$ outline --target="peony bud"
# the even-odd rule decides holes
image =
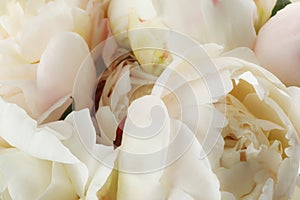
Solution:
[[[291,85],[300,86],[300,19],[300,3],[292,3],[280,11],[265,24],[259,32],[258,37],[256,42],[255,51],[258,58],[261,63],[261,65],[276,75],[284,83],[289,86]]]

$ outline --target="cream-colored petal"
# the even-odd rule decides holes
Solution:
[[[268,21],[271,16],[272,12],[273,9],[277,1],[275,0],[254,0],[255,4],[256,2],[257,12],[257,18],[255,22],[255,27],[257,31]]]
[[[244,1],[234,1],[234,3],[230,1],[203,1],[195,0],[188,3],[181,1],[171,1],[166,0],[162,1],[154,1],[154,5],[157,11],[158,15],[166,25],[173,29],[184,33],[196,39],[202,43],[213,42],[225,46],[226,50],[241,46],[251,47],[253,46],[256,34],[254,27],[254,16],[256,9],[254,2],[252,0]],[[186,23],[188,22],[196,22],[194,23]]]
[[[46,48],[51,38],[60,32],[65,31],[70,31],[73,27],[73,23],[71,11],[70,7],[65,3],[61,1],[56,1],[54,2],[50,2],[42,7],[39,11],[39,15],[32,19],[32,20],[25,28],[20,34],[21,48],[21,52],[23,57],[30,62],[34,62],[38,61]]]
[[[135,0],[111,0],[108,11],[108,17],[110,24],[111,29],[113,34],[119,34],[117,38],[118,42],[121,46],[128,47],[129,49],[130,45],[128,39],[128,35],[127,35],[129,19],[129,14],[132,10],[136,10],[138,17],[143,20],[149,20],[155,17],[156,16],[156,12],[153,6],[152,1],[152,0],[143,1]]]
[[[28,200],[37,199],[47,188],[51,181],[51,173],[52,171],[51,162],[40,160],[29,155],[16,149],[8,149],[6,150],[1,150],[0,163],[0,169],[1,173],[5,176],[9,193],[12,199],[20,199]]]
[[[89,52],[88,47],[82,37],[75,33],[69,32],[65,32],[58,34],[52,38],[42,56],[38,67],[37,78],[37,88],[39,93],[43,98],[43,106],[46,107],[53,105],[53,103],[64,96],[68,94],[72,91],[76,75],[78,70],[85,59],[92,59],[88,56]]]
[[[282,163],[278,171],[278,181],[275,188],[274,193],[274,199],[288,199],[292,197],[294,190],[296,182],[298,171],[299,165],[299,161],[294,159],[295,158],[286,158]]]
[[[100,137],[101,144],[114,146],[113,145],[113,141],[115,140],[117,127],[118,127],[118,122],[114,115],[108,106],[104,106],[106,107],[100,107],[96,114],[96,117],[98,125],[100,130],[101,138]]]
[[[58,101],[45,112],[37,119],[37,121],[39,124],[52,122],[53,121],[59,120],[62,116],[63,114],[72,103],[72,101],[71,94],[62,98]]]
[[[162,101],[158,97],[152,96],[144,96],[132,102],[128,110],[128,113],[123,132],[122,144],[120,148],[118,165],[119,167],[118,190],[118,199],[165,199],[164,188],[159,181],[162,174],[162,168],[165,167],[167,156],[167,146],[169,141],[170,127],[170,120],[168,116],[167,111]]]
[[[52,163],[52,174],[51,181],[47,189],[37,198],[45,200],[60,199],[74,199],[78,198],[78,196],[75,191],[73,187],[72,183],[68,176],[68,174],[66,170],[62,164],[58,163]]]
[[[181,199],[188,200],[194,200],[194,198],[192,198],[189,194],[182,190],[175,188],[176,189],[172,189],[169,193],[168,200],[183,200]]]
[[[78,162],[78,159],[72,155],[70,151],[59,141],[51,131],[52,130],[47,130],[37,127],[37,123],[27,115],[25,111],[13,104],[7,103],[0,99],[0,106],[2,111],[0,117],[0,136],[11,145],[35,157],[42,159],[71,164]],[[18,123],[18,126],[14,125]]]
[[[201,155],[202,147],[200,143],[197,140],[193,132],[186,125],[179,121],[173,121],[172,119],[171,128],[172,139],[169,147],[168,158],[168,164],[170,161],[170,165],[166,166],[165,171],[160,181],[168,188],[177,188],[187,193],[187,194],[195,199],[221,199],[220,187],[219,182],[216,176],[211,169],[210,164],[208,158]]]

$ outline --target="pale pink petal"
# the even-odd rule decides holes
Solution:
[[[39,93],[42,97],[43,107],[47,108],[60,98],[72,92],[73,87],[75,80],[76,75],[78,70],[85,59],[92,59],[88,56],[89,54],[89,50],[85,42],[82,37],[75,33],[69,32],[65,32],[56,35],[52,38],[42,56],[38,67],[37,78],[37,88]]]
[[[300,58],[299,60],[300,46],[300,33],[299,35],[300,20],[294,20],[300,18],[300,3],[295,3],[288,5],[283,9],[282,9],[264,25],[259,32],[255,47],[255,51],[258,58],[263,67],[275,74],[282,82],[289,86],[291,85],[300,86],[300,80],[299,82],[300,73],[299,66]]]
[[[50,39],[58,33],[64,31],[68,31],[72,30],[73,26],[72,16],[70,7],[67,4],[60,1],[50,2],[42,7],[39,11],[40,14],[34,18],[32,20],[25,28],[21,33],[20,39],[21,43],[21,52],[25,59],[30,62],[34,62],[38,61],[46,48]]]

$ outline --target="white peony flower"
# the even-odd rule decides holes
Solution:
[[[180,59],[170,64],[157,81],[165,80],[163,86],[154,87],[153,94],[158,92],[162,95],[168,109],[170,116],[181,117],[180,120],[186,124],[196,135],[198,140],[208,155],[209,161],[220,182],[220,190],[224,199],[287,199],[292,197],[295,187],[298,172],[300,155],[299,133],[300,129],[299,122],[299,105],[300,89],[295,87],[287,88],[273,75],[258,65],[255,56],[249,49],[243,48],[234,50],[226,53],[222,53],[222,48],[215,45],[204,46],[219,71],[206,71],[208,64],[197,49],[191,49],[186,56],[187,61]],[[217,131],[222,127],[222,117],[218,117],[213,111],[207,112],[201,109],[197,118],[197,113],[188,107],[197,103],[204,106],[202,102],[213,102],[216,108],[226,116],[228,123],[222,130],[220,138]],[[198,59],[198,65],[193,65],[189,61]],[[210,123],[210,118],[213,122],[207,130],[205,125]],[[204,137],[203,133],[208,133],[208,138]],[[197,66],[202,73],[197,73]],[[168,95],[170,90],[175,92]],[[208,109],[210,104],[205,103]],[[212,144],[214,149],[210,149]]]
[[[88,63],[82,67],[75,86],[75,108],[89,108],[94,119],[94,124],[99,130],[98,143],[115,147],[118,154],[115,165],[116,171],[112,172],[108,180],[101,190],[102,196],[108,195],[122,199],[139,199],[143,198],[156,199],[178,199],[182,198],[193,199],[232,199],[248,198],[259,199],[286,199],[292,197],[299,165],[300,151],[298,135],[300,130],[298,113],[300,92],[298,88],[287,88],[272,74],[259,66],[255,55],[247,48],[239,48],[223,54],[223,48],[215,44],[205,45],[205,52],[202,46],[187,39],[190,43],[181,43],[177,34],[171,33],[167,47],[172,53],[173,60],[157,78],[144,70],[138,63],[132,54],[121,53],[122,57],[118,57],[118,47],[107,44],[113,55],[103,55],[102,62],[107,69],[98,81],[95,67]],[[87,77],[91,82],[83,82]],[[177,41],[180,45],[176,46]]]
[[[111,148],[96,144],[96,135],[87,110],[71,113],[66,120],[51,123],[41,126],[37,126],[37,122],[28,116],[25,111],[13,104],[0,100],[0,108],[1,112],[0,121],[0,173],[1,177],[0,184],[0,190],[1,198],[8,199],[22,199],[26,200],[39,199],[97,199],[98,192],[102,187],[111,173],[112,169],[100,163],[92,156],[96,154],[113,161],[116,155]],[[85,141],[88,145],[84,146],[82,144],[83,138]]]
[[[108,36],[107,21],[103,19],[106,15],[108,1],[78,1],[74,0],[66,1],[59,0],[49,1],[38,0],[16,1],[11,1],[5,0],[1,3],[0,30],[0,93],[1,97],[22,107],[35,119],[40,117],[39,122],[58,119],[62,113],[70,103],[69,97],[71,92],[76,74],[81,64],[90,52],[89,45],[91,49]],[[54,115],[48,117],[51,112]],[[46,113],[48,109],[52,110]],[[55,105],[56,101],[60,101]]]
[[[299,64],[300,60],[299,56],[300,50],[300,24],[299,20],[295,20],[300,18],[300,2],[298,3],[293,3],[286,6],[285,8],[281,10],[266,23],[259,32],[255,47],[255,52],[259,60],[263,67],[275,74],[280,80],[288,86],[294,85],[295,86],[300,86],[299,76],[300,76]]]
[[[180,77],[168,79],[172,70],[168,68],[158,77],[144,71],[130,52],[120,50],[116,46],[112,46],[108,43],[109,50],[113,49],[113,55],[108,55],[108,65],[106,61],[106,54],[98,62],[110,67],[103,72],[97,81],[95,72],[103,70],[101,65],[94,69],[93,65],[87,63],[83,65],[77,78],[73,95],[76,109],[89,108],[94,119],[95,126],[99,128],[99,134],[97,142],[111,147],[114,146],[118,152],[118,156],[115,166],[116,170],[111,175],[105,186],[101,190],[103,197],[107,195],[121,199],[139,199],[143,198],[150,199],[178,199],[185,197],[200,199],[220,199],[219,183],[211,168],[216,164],[210,164],[205,151],[211,151],[213,146],[220,143],[220,132],[226,121],[223,115],[214,108],[211,100],[226,94],[220,89],[211,97],[204,81],[200,80],[194,83],[200,87],[193,91],[187,81],[187,77]],[[210,59],[200,47],[200,60],[205,63]],[[197,74],[190,73],[192,77],[198,77]],[[201,187],[206,189],[198,192]],[[214,137],[208,137],[210,132]],[[85,82],[86,78],[90,82]],[[173,87],[173,83],[178,84]],[[183,173],[175,173],[179,171]]]
[[[79,179],[84,178],[84,174],[80,171],[86,172],[85,166],[60,142],[68,136],[62,135],[46,127],[43,128],[37,127],[37,123],[32,119],[20,108],[13,104],[7,103],[1,99],[0,101],[1,113],[0,121],[1,153],[0,159],[1,189],[1,194],[4,199],[26,199],[53,198],[57,199],[68,198],[76,198],[78,195],[72,183],[76,184],[75,174]],[[69,173],[73,174],[73,178],[69,177]]]
[[[232,81],[232,88],[224,98],[220,100],[215,104],[217,108],[221,105],[220,111],[223,112],[228,120],[228,125],[222,130],[222,137],[224,140],[224,145],[220,160],[220,166],[214,169],[220,181],[221,186],[221,190],[233,194],[236,199],[291,199],[295,186],[298,172],[300,155],[299,137],[300,129],[299,122],[300,116],[297,111],[300,92],[299,88],[287,88],[272,74],[256,64],[255,57],[248,49],[238,49],[231,52],[225,53],[213,59],[220,72],[229,74],[227,78]]]

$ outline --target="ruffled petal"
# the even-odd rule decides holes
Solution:
[[[41,159],[55,161],[57,162],[73,164],[78,162],[78,159],[72,155],[70,151],[55,137],[51,130],[45,129],[39,129],[36,122],[27,115],[25,111],[21,109],[17,106],[13,104],[7,103],[2,100],[0,100],[1,113],[0,118],[0,136],[7,142],[11,145],[15,147],[28,154]],[[14,126],[17,122],[18,126]]]
[[[77,72],[82,63],[86,59],[92,59],[88,56],[89,50],[85,42],[78,34],[69,32],[64,32],[56,35],[52,38],[42,56],[40,63],[38,67],[37,78],[37,88],[39,93],[42,97],[43,101],[43,106],[47,108],[60,98],[70,93],[71,93]]]

